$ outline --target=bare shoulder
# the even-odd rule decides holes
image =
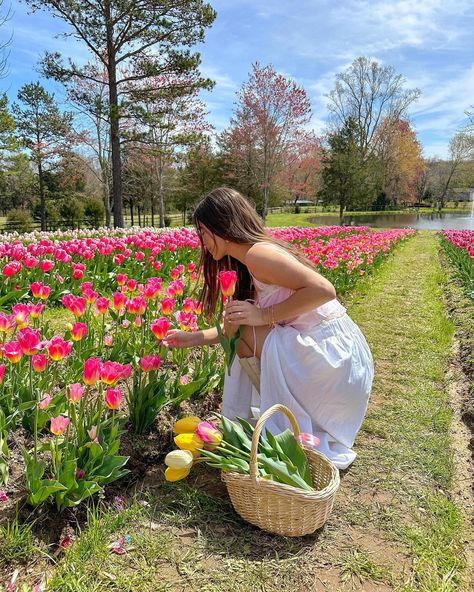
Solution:
[[[283,271],[283,273],[293,272],[297,269],[305,266],[283,248],[270,243],[260,242],[253,245],[247,252],[245,259],[245,263],[251,274],[259,280],[268,283],[274,283],[278,280],[282,281],[279,273],[275,274],[277,269]]]

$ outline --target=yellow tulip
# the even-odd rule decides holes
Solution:
[[[180,469],[186,469],[191,468],[193,463],[194,457],[192,452],[188,450],[172,450],[165,458],[165,463],[168,467],[179,470]]]
[[[193,433],[182,433],[175,436],[174,440],[176,444],[180,449],[189,451],[194,452],[198,449],[204,447],[204,443],[202,439]]]
[[[165,472],[165,479],[168,481],[172,482],[180,480],[184,478],[189,474],[190,470],[190,468],[179,469],[175,469],[170,467],[168,467]]]
[[[178,434],[194,432],[198,425],[201,421],[201,419],[195,416],[188,416],[182,418],[176,422],[173,428],[174,433]]]

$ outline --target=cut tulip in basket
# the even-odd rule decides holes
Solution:
[[[167,466],[165,476],[168,481],[177,481],[187,476],[195,463],[202,462],[220,469],[234,508],[243,519],[269,532],[287,536],[301,536],[312,533],[324,525],[332,509],[334,498],[340,482],[338,470],[328,458],[314,448],[318,440],[309,434],[301,434],[296,419],[289,409],[278,403],[262,414],[255,427],[242,419],[231,421],[222,416],[217,416],[221,426],[221,431],[212,422],[203,422],[197,417],[185,417],[174,424],[175,442],[180,449],[169,453],[164,460]],[[265,421],[276,412],[283,412],[289,419],[293,432],[287,430],[274,436],[267,429],[264,437],[262,431]]]

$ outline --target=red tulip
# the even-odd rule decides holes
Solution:
[[[50,286],[45,285],[41,282],[33,282],[29,287],[31,291],[34,298],[43,299],[43,300],[47,299],[49,295],[51,290]]]
[[[222,271],[218,274],[222,294],[227,297],[232,297],[235,291],[237,280],[237,272],[232,270],[227,271]]]
[[[0,332],[8,334],[12,333],[16,325],[15,318],[13,315],[9,315],[0,312]]]
[[[44,304],[40,302],[36,304],[30,303],[27,305],[28,307],[29,316],[33,319],[39,318],[44,309]]]
[[[126,306],[127,298],[125,295],[119,292],[117,292],[113,294],[113,308],[118,311],[123,309]]]
[[[49,259],[45,259],[41,260],[39,265],[41,270],[44,272],[47,272],[53,269],[54,265],[55,265],[54,261],[48,260]]]

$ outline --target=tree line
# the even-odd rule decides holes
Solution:
[[[27,229],[36,217],[44,230],[64,226],[91,225],[124,226],[125,222],[166,226],[168,211],[182,211],[184,223],[195,200],[218,184],[230,184],[252,198],[264,220],[269,206],[302,200],[338,206],[341,218],[346,210],[397,208],[424,202],[443,207],[455,188],[474,186],[474,117],[469,114],[471,125],[456,134],[449,144],[449,159],[423,159],[422,148],[409,121],[409,109],[421,95],[418,89],[406,89],[404,76],[370,58],[360,57],[336,77],[333,90],[327,95],[329,128],[319,137],[311,128],[311,105],[306,90],[268,65],[254,64],[239,92],[229,126],[218,135],[210,124],[200,90],[213,88],[213,82],[200,74],[200,55],[192,49],[203,40],[217,13],[204,0],[116,0],[82,2],[71,0],[25,0],[33,10],[45,9],[68,25],[65,34],[86,46],[92,58],[83,66],[57,53],[46,53],[39,62],[43,76],[63,84],[68,103],[64,110],[38,80],[24,85],[11,106],[5,94],[0,97],[0,212],[20,229]],[[0,70],[6,71],[5,47],[0,46]]]

